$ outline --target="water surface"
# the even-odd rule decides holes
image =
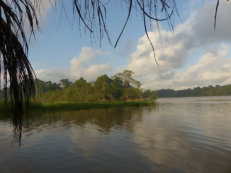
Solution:
[[[139,108],[129,107],[89,110],[66,112],[35,114],[24,122],[21,145],[20,147],[13,137],[12,122],[0,120],[0,172],[23,172],[105,172],[166,172],[181,173],[185,172],[231,173],[231,97],[195,97],[193,98],[172,98],[158,99],[158,106],[138,107]]]

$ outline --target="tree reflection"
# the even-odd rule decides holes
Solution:
[[[13,128],[14,138],[20,145],[23,131],[27,132],[38,129],[39,127],[46,126],[51,126],[60,122],[62,126],[69,127],[74,125],[82,128],[89,124],[97,126],[101,132],[105,133],[109,133],[112,128],[123,128],[131,132],[134,130],[135,124],[143,121],[143,115],[144,107],[124,107],[118,108],[119,107],[115,108],[98,109],[84,110],[73,111],[57,112],[29,112],[22,114],[18,113],[6,112],[0,115],[0,121],[6,121],[13,122]],[[145,107],[145,111],[150,111],[156,108],[151,106],[149,107]]]
[[[6,105],[4,109],[1,109],[0,116],[0,121],[8,121],[14,123],[12,124],[13,126],[13,134],[14,138],[20,146],[21,144],[22,131],[23,125],[23,119],[25,119],[25,117],[26,113],[24,113],[21,111],[13,111],[7,106]]]
[[[141,107],[136,108],[126,107],[120,108],[115,108],[100,109],[84,110],[74,111],[62,112],[44,113],[42,114],[38,113],[34,113],[28,117],[31,121],[30,120],[30,125],[34,127],[36,126],[40,126],[44,124],[50,124],[60,121],[62,122],[64,126],[69,126],[67,125],[73,124],[76,126],[82,127],[87,124],[87,123],[92,124],[97,126],[105,132],[109,132],[111,128],[118,126],[122,126],[128,129],[132,129],[134,125],[130,124],[131,120],[137,121],[141,121],[142,119],[142,114],[143,108]]]

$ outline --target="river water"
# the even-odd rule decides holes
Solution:
[[[195,97],[193,98],[173,98],[157,99],[157,106],[139,107],[137,108],[129,107],[89,110],[67,112],[36,114],[32,116],[24,123],[21,143],[20,147],[13,137],[12,124],[10,121],[0,121],[0,173],[10,172],[14,173],[39,172],[63,172],[67,173],[72,172],[107,172],[111,173],[116,172],[146,172],[201,173],[231,173],[231,97]]]

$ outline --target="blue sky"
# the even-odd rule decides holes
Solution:
[[[218,15],[218,23],[216,32],[213,27],[213,19],[215,7],[215,0],[183,0],[177,2],[181,20],[175,15],[175,22],[174,31],[170,30],[165,23],[161,23],[160,32],[153,28],[153,31],[149,30],[150,37],[155,45],[157,57],[160,66],[156,66],[151,49],[147,39],[144,34],[144,30],[141,16],[137,13],[133,13],[132,17],[116,49],[111,46],[105,36],[100,48],[98,39],[89,39],[89,33],[85,34],[83,29],[80,35],[78,24],[73,18],[71,1],[64,1],[68,19],[65,14],[64,10],[60,10],[59,5],[55,9],[45,2],[41,11],[40,24],[40,32],[37,33],[36,39],[31,41],[29,57],[38,78],[57,82],[63,78],[68,78],[74,81],[81,77],[83,77],[90,81],[94,80],[98,76],[106,73],[110,76],[125,69],[129,69],[135,72],[134,76],[143,83],[142,87],[151,89],[170,88],[178,89],[199,86],[231,84],[231,62],[230,57],[231,25],[227,16],[231,13],[231,4],[224,1],[222,1]],[[121,9],[118,5],[118,1],[112,1],[111,5],[108,9],[108,28],[113,44],[115,42],[126,16],[126,9]]]
[[[91,47],[94,49],[98,49],[102,51],[109,51],[114,54],[111,56],[116,56],[118,60],[121,57],[117,55],[126,48],[126,44],[133,44],[131,48],[135,51],[135,47],[137,42],[139,38],[143,36],[144,32],[143,24],[140,15],[139,17],[133,16],[124,32],[116,49],[113,48],[109,43],[105,35],[102,41],[102,45],[100,47],[100,41],[97,39],[91,39],[88,32],[86,35],[83,29],[79,33],[79,27],[77,22],[73,17],[73,13],[71,1],[67,1],[71,4],[65,4],[66,11],[68,17],[65,15],[63,10],[59,8],[57,9],[50,9],[45,13],[47,13],[46,18],[41,19],[41,32],[37,36],[31,47],[31,59],[34,63],[42,66],[53,67],[67,67],[70,65],[69,62],[72,58],[80,53],[82,47]],[[125,9],[121,9],[118,5],[118,1],[112,1],[112,5],[108,9],[108,21],[111,20],[108,24],[108,28],[113,44],[115,42],[121,30],[127,14]],[[125,62],[115,60],[115,63],[124,64]],[[113,8],[114,5],[118,8]],[[56,61],[54,64],[54,58]],[[132,52],[128,52],[128,54]]]

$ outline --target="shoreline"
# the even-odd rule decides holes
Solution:
[[[140,101],[121,101],[103,102],[97,102],[79,103],[31,103],[30,108],[30,112],[37,111],[47,112],[64,111],[84,110],[89,109],[98,109],[102,108],[119,107],[135,107],[144,106],[155,105],[156,103],[155,101],[149,100],[144,100]]]

